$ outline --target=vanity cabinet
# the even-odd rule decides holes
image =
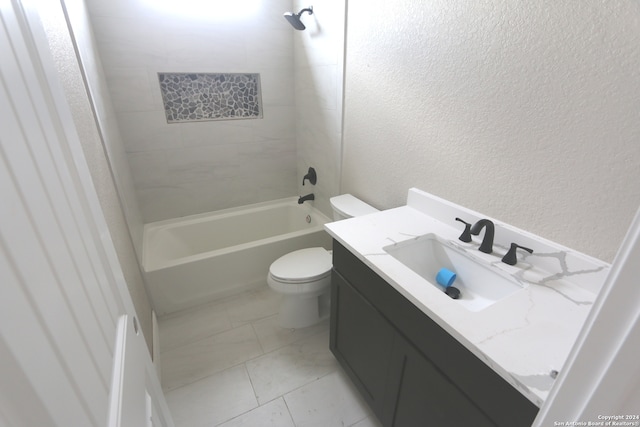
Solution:
[[[438,426],[503,426],[507,427],[530,426],[537,413],[538,408],[386,282],[338,242],[334,240],[331,304],[331,350],[380,421],[385,427]]]

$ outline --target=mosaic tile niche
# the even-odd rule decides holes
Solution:
[[[158,73],[159,80],[167,122],[172,123],[195,121],[254,119],[262,118],[262,107],[259,74],[231,73]]]

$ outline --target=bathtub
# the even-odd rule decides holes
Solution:
[[[143,250],[143,268],[149,294],[157,314],[162,315],[208,302],[266,284],[266,280],[270,264],[284,254],[299,249],[316,246],[331,247],[331,237],[323,230],[323,224],[331,220],[307,203],[298,206],[296,197],[151,223],[144,225]]]

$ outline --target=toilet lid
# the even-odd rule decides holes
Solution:
[[[270,273],[274,278],[286,281],[311,281],[321,278],[329,273],[332,267],[332,261],[331,254],[325,249],[321,247],[316,247],[298,250],[287,254],[281,257],[271,264],[270,269]]]

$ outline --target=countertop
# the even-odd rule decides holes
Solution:
[[[466,244],[457,240],[464,226],[454,220],[456,215],[470,222],[486,217],[478,213],[416,189],[411,189],[405,206],[363,216],[325,224],[327,232],[348,249],[399,292],[536,405],[541,406],[553,385],[555,376],[551,372],[561,370],[610,268],[609,264],[495,220],[495,234],[494,253],[487,254],[477,251],[481,239]],[[466,252],[468,256],[510,275],[522,285],[522,289],[479,311],[469,311],[387,253],[383,248],[425,235],[433,232],[442,239]],[[510,266],[500,261],[512,241],[535,250],[533,255],[518,252],[518,264]]]

